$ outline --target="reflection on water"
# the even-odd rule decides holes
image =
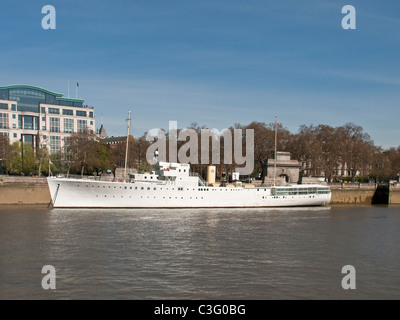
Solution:
[[[259,209],[183,209],[179,210],[117,209],[53,209],[29,207],[0,207],[0,298],[5,299],[399,299],[400,241],[400,211],[398,207],[334,207]],[[357,290],[346,290],[341,287],[343,265],[354,265],[357,273]],[[56,269],[56,290],[43,290],[41,268],[45,265],[53,265]]]

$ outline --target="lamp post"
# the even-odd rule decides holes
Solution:
[[[24,157],[23,142],[23,134],[21,134],[21,140],[20,138],[21,144],[21,158],[22,162],[21,165],[21,170],[23,174],[24,168]]]

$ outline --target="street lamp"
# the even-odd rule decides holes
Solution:
[[[22,170],[21,170],[23,174],[24,168],[24,157],[23,142],[23,134],[21,134],[21,140],[20,138],[21,144],[21,158],[22,162],[21,167]]]

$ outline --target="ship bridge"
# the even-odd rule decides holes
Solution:
[[[178,185],[184,187],[191,187],[196,186],[203,185],[200,180],[198,176],[194,176],[190,174],[190,165],[188,164],[177,163],[167,162],[157,162],[154,166],[154,171],[149,174],[132,174],[133,182],[163,182],[169,184],[173,184]]]

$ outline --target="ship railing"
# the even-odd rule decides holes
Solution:
[[[199,184],[202,186],[207,186],[207,182],[196,172],[190,172],[189,175],[192,176],[197,177],[199,180]]]
[[[95,181],[99,181],[101,180],[101,176],[89,176],[83,175],[85,176],[79,175],[72,174],[68,175],[59,175],[56,177],[64,177],[72,179],[89,180]]]

